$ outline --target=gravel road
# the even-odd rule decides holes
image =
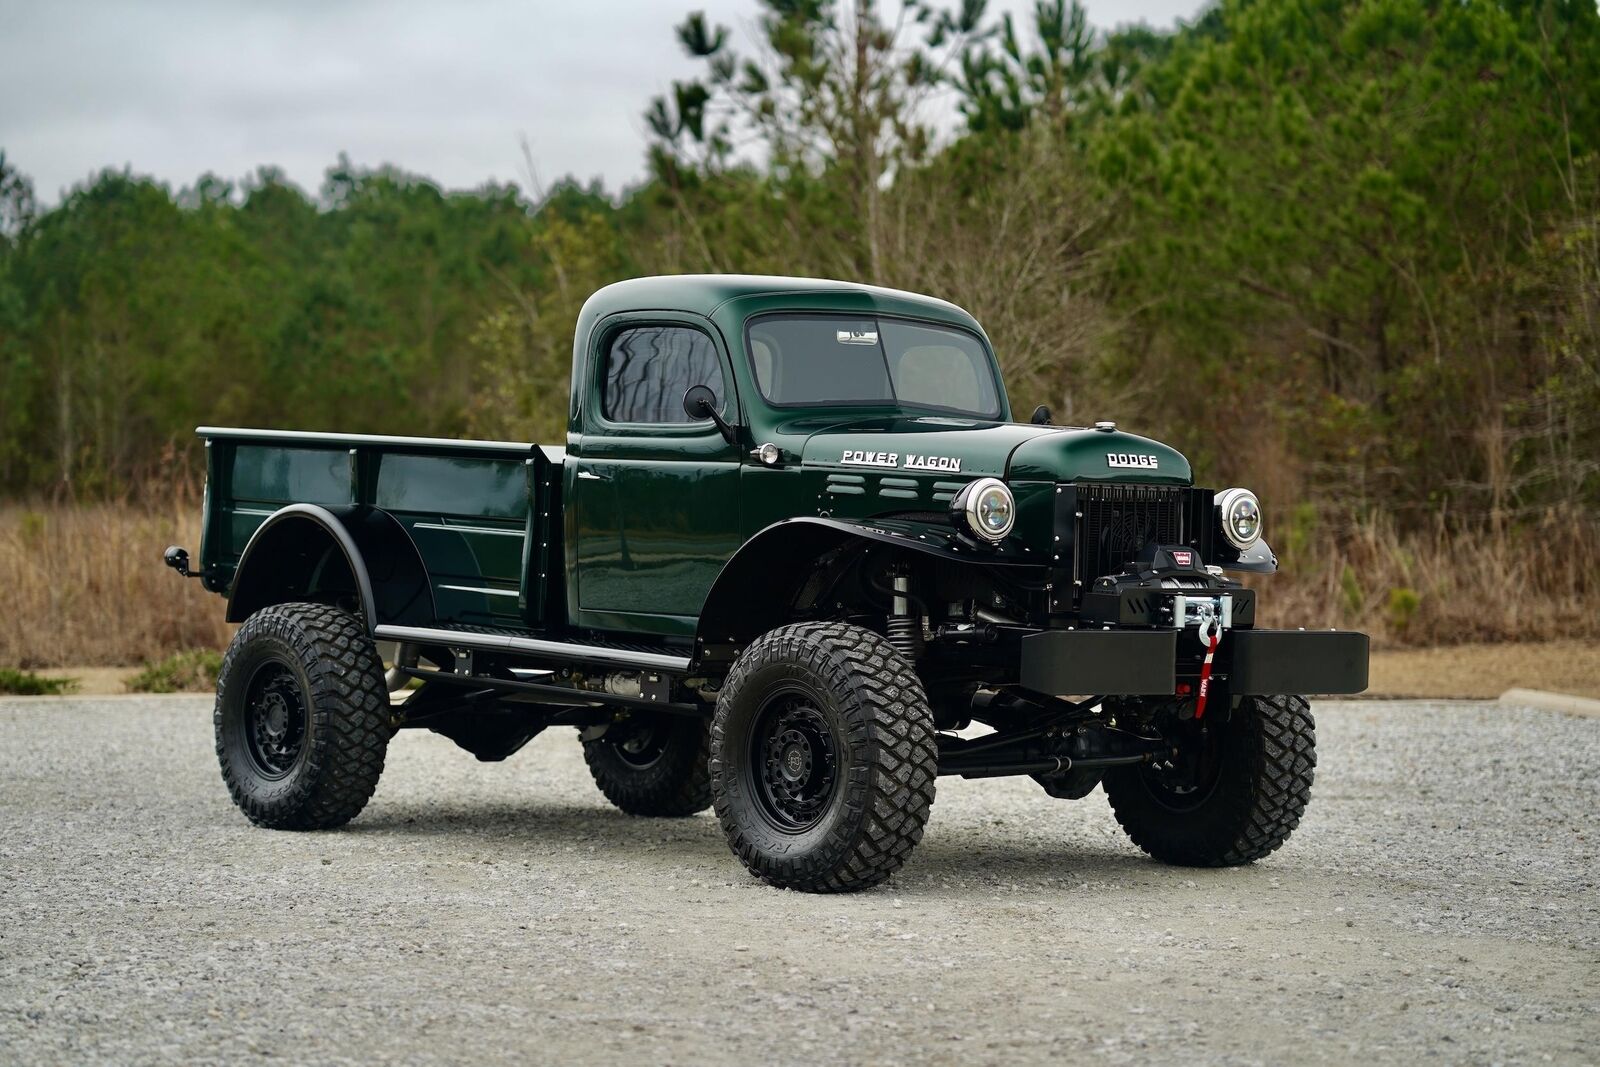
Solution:
[[[483,765],[431,733],[402,733],[374,802],[348,829],[314,835],[252,829],[227,800],[212,754],[208,700],[198,698],[0,701],[0,1063],[242,1061],[258,1055],[313,1062],[983,1062],[1069,1058],[1095,1063],[1595,1062],[1600,1055],[1599,721],[1469,703],[1319,703],[1320,772],[1307,822],[1283,850],[1250,869],[1195,871],[1158,867],[1124,841],[1098,792],[1080,803],[1053,801],[1029,780],[942,781],[926,839],[909,866],[885,888],[849,897],[814,897],[767,888],[742,873],[710,815],[670,822],[631,819],[609,808],[589,780],[572,730],[550,733],[505,764]]]

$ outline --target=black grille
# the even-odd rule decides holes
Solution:
[[[1094,578],[1124,571],[1126,565],[1150,542],[1169,545],[1191,543],[1186,521],[1190,490],[1185,487],[1111,484],[1081,484],[1076,487],[1075,572],[1079,590],[1087,588]]]

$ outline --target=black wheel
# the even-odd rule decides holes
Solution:
[[[236,633],[221,666],[214,716],[217,752],[225,782],[236,804],[253,823],[275,829],[308,830],[341,826],[360,812],[376,789],[392,730],[382,663],[360,620],[345,611],[319,604],[293,603],[270,607],[253,614]]]
[[[1213,705],[1201,721],[1182,720],[1171,731],[1179,753],[1169,766],[1122,767],[1107,773],[1103,785],[1116,817],[1132,842],[1156,859],[1179,866],[1239,866],[1264,857],[1283,844],[1297,826],[1309,800],[1315,765],[1315,727],[1307,700],[1297,696],[1244,697],[1233,710]]]
[[[638,816],[679,817],[694,814],[711,806],[709,774],[709,727],[703,719],[645,713],[608,727],[602,736],[583,742],[584,756],[595,781],[607,799],[624,812]]]
[[[933,720],[922,685],[907,661],[875,632],[843,623],[807,623],[781,627],[761,637],[744,651],[722,689],[711,731],[711,789],[718,817],[734,853],[755,874],[777,886],[815,892],[851,891],[879,884],[901,867],[921,838],[935,792],[937,745]]]

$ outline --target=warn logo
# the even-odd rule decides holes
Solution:
[[[1158,465],[1158,456],[1149,454],[1113,453],[1106,453],[1108,468],[1157,469]]]
[[[1193,555],[1191,551],[1185,550],[1173,550],[1171,554],[1175,565],[1181,567],[1191,567],[1193,564]]]

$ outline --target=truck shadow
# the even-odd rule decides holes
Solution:
[[[565,803],[474,803],[471,808],[410,802],[389,803],[366,813],[340,833],[434,839],[443,850],[480,852],[490,848],[507,861],[547,862],[551,854],[582,850],[586,856],[622,861],[636,855],[655,866],[682,865],[686,871],[708,865],[724,868],[729,876],[743,872],[710,811],[680,819],[649,819],[627,815],[609,806]],[[1131,849],[1063,834],[1058,840],[1043,840],[1035,836],[991,837],[975,844],[963,827],[941,832],[936,823],[891,885],[906,889],[917,886],[937,887],[948,880],[1026,882],[1038,887],[1065,888],[1064,883],[1129,880],[1177,870],[1159,865]]]

